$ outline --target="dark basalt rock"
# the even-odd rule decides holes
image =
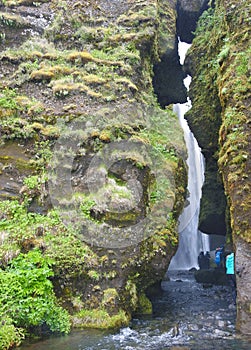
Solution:
[[[177,52],[173,51],[171,53],[164,55],[161,59],[160,63],[156,64],[154,68],[154,73],[153,84],[155,92],[158,96],[158,100],[161,106],[164,107],[172,103],[185,103],[187,100],[187,92],[183,82],[183,80],[186,76],[182,69],[182,67],[179,62],[179,58]]]
[[[214,159],[209,159],[206,164],[205,175],[205,180],[202,189],[202,196],[200,204],[199,230],[207,234],[226,235],[227,231],[226,218],[226,199],[222,182],[221,178],[219,177],[217,164]]]
[[[191,43],[194,37],[194,32],[196,28],[197,21],[202,13],[207,7],[208,0],[178,0],[177,5],[177,11],[178,15],[177,20],[177,34],[183,42]]]
[[[198,270],[194,272],[195,280],[199,283],[207,284],[220,285],[229,285],[228,280],[224,269],[216,268],[214,269],[202,270]]]

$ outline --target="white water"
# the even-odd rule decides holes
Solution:
[[[188,102],[184,104],[178,104],[174,105],[174,110],[178,116],[181,125],[184,131],[184,136],[188,154],[187,162],[188,168],[188,203],[179,218],[179,225],[178,229],[179,233],[179,247],[169,266],[169,270],[179,269],[180,270],[194,267],[198,268],[198,263],[197,258],[200,251],[209,251],[209,237],[198,230],[198,226],[200,206],[201,190],[204,180],[204,159],[199,146],[184,117],[185,113],[191,108],[191,103],[189,99]],[[179,42],[179,53],[181,65],[184,63],[185,55],[190,45],[185,43]],[[191,77],[188,76],[183,82],[188,90],[191,81]]]

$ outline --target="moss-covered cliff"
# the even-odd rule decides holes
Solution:
[[[250,103],[251,99],[250,90],[250,16],[251,10],[249,1],[217,0],[214,6],[202,15],[186,64],[193,77],[193,81],[190,94],[192,99],[193,107],[187,116],[188,121],[198,140],[207,161],[206,184],[203,194],[202,202],[201,225],[213,233],[219,223],[208,225],[206,220],[224,218],[224,200],[219,173],[222,176],[225,194],[230,215],[226,215],[230,229],[227,234],[232,237],[236,254],[236,262],[238,297],[238,305],[237,328],[244,333],[250,334],[251,324],[251,270],[250,259],[251,255],[250,186],[251,173],[250,154]],[[217,172],[216,161],[219,168]],[[218,191],[216,185],[218,181]]]
[[[38,330],[69,331],[67,315],[58,309],[58,303],[70,314],[71,325],[78,327],[114,327],[128,323],[132,312],[150,310],[144,295],[146,288],[161,279],[177,246],[176,222],[183,205],[186,185],[185,150],[182,133],[177,119],[170,109],[162,110],[158,107],[152,86],[153,68],[167,52],[178,61],[175,25],[176,17],[176,1],[86,1],[38,1],[1,1],[0,12],[1,81],[0,108],[1,141],[0,152],[0,181],[1,277],[6,287],[11,280],[20,287],[30,276],[27,264],[37,277],[46,269],[48,290],[40,290],[37,284],[29,286],[26,294],[17,296],[18,290],[6,288],[6,295],[0,300],[9,307],[1,309],[2,327],[0,331],[11,334],[18,341],[23,331],[15,329],[14,324],[33,332]],[[20,297],[30,304],[36,294],[38,302],[29,312],[20,306],[19,314],[26,316],[17,318],[15,301],[21,306]],[[58,320],[50,313],[48,309],[57,310]],[[20,272],[21,280],[13,272],[13,266]],[[47,300],[52,300],[53,305],[46,307]]]

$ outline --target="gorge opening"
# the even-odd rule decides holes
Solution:
[[[178,229],[179,233],[179,244],[178,249],[169,266],[169,270],[184,270],[198,267],[198,262],[197,258],[201,250],[202,252],[210,251],[208,235],[201,232],[198,228],[200,207],[201,191],[204,180],[204,159],[199,146],[185,119],[185,114],[191,107],[191,102],[188,98],[186,103],[180,104],[181,103],[175,104],[173,108],[179,119],[182,128],[184,132],[184,136],[187,149],[188,157],[186,161],[188,170],[187,204],[184,209],[179,218],[179,225]],[[191,45],[179,40],[178,45],[178,50],[181,66],[184,62],[186,53],[190,46]],[[192,78],[188,75],[184,80],[185,87],[189,90],[189,86]]]

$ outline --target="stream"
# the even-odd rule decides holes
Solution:
[[[69,336],[53,337],[37,342],[26,343],[18,349],[23,350],[131,350],[135,349],[142,350],[162,350],[166,349],[181,350],[216,350],[220,349],[227,350],[251,350],[251,340],[237,335],[235,329],[236,310],[232,303],[230,286],[223,286],[203,285],[196,282],[192,272],[186,271],[168,271],[166,278],[162,283],[161,291],[152,299],[153,307],[153,315],[149,316],[134,318],[129,326],[116,331],[83,330],[73,331]]]

